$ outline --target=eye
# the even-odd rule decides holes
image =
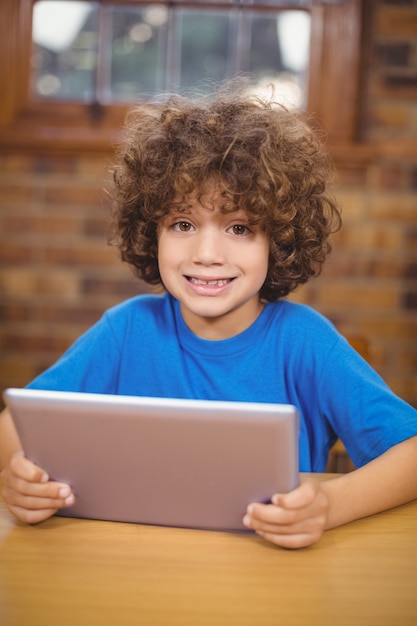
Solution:
[[[194,228],[191,223],[190,223],[186,221],[178,221],[172,225],[173,230],[174,230],[178,232],[190,232]]]
[[[228,231],[235,235],[239,236],[243,236],[248,235],[252,232],[248,227],[242,224],[235,224],[229,228]]]

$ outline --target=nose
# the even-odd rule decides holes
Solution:
[[[224,247],[221,236],[218,230],[214,228],[200,230],[194,240],[193,261],[198,264],[205,265],[220,265],[224,263]]]

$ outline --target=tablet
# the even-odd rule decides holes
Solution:
[[[70,484],[77,498],[74,506],[58,511],[63,516],[148,524],[223,530],[244,530],[242,520],[248,504],[255,501],[268,501],[273,493],[290,491],[298,485],[298,415],[295,406],[261,403],[153,398],[20,389],[7,389],[4,396],[11,413],[26,456],[44,469],[52,479]]]

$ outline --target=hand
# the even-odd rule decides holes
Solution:
[[[308,546],[318,541],[325,529],[328,516],[329,504],[328,498],[319,481],[313,478],[302,477],[300,484],[297,488],[286,494],[275,494],[271,499],[272,504],[253,503],[248,506],[247,512],[243,520],[245,526],[254,530],[261,536],[271,542],[285,548],[298,548]]]
[[[50,481],[48,475],[40,468],[26,458],[22,452],[15,452],[12,456],[9,463],[0,474],[3,487],[3,498],[10,511],[20,520],[29,524],[33,524],[43,521],[53,515],[60,508],[72,506],[75,501],[74,495],[67,484]]]

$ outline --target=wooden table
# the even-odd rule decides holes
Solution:
[[[53,518],[36,526],[27,526],[14,520],[0,501],[0,626],[152,626],[156,625],[179,626],[262,626],[267,625],[296,626],[415,626],[417,622],[417,502],[326,532],[319,543],[310,548],[294,551],[277,548],[250,534],[234,534],[60,518]]]

